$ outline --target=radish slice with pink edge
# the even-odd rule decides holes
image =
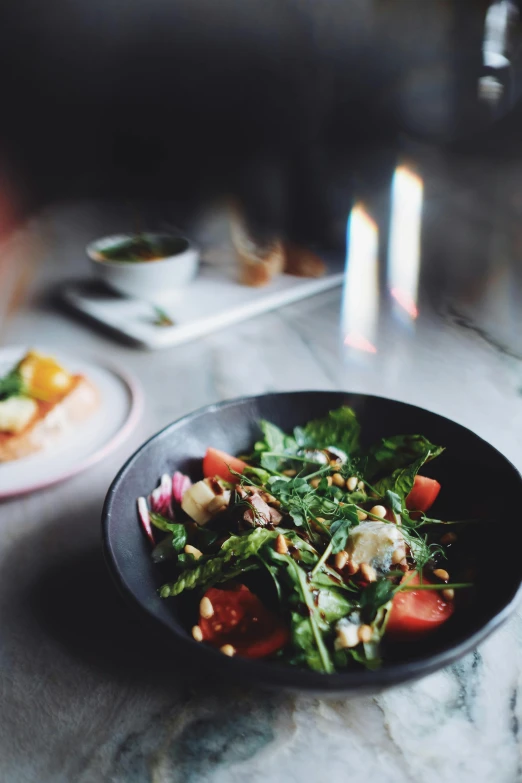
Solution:
[[[137,500],[138,512],[139,518],[142,526],[147,536],[152,543],[155,544],[155,541],[151,526],[150,517],[147,501],[145,497],[139,497]]]
[[[149,498],[152,511],[172,519],[173,518],[172,499],[172,477],[168,474],[163,474],[159,486],[153,490]]]
[[[183,497],[185,493],[192,485],[190,478],[184,474],[176,470],[172,478],[172,497],[177,503],[181,504]]]

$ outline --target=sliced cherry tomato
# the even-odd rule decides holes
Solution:
[[[433,479],[421,475],[417,475],[414,481],[414,485],[411,491],[406,498],[406,508],[413,511],[420,511],[425,512],[433,505],[440,491],[441,487],[440,483]]]
[[[213,609],[213,616],[207,619],[200,617],[199,623],[204,640],[217,647],[230,643],[235,649],[237,654],[251,658],[262,658],[272,654],[286,645],[290,637],[288,630],[279,617],[265,607],[256,595],[243,585],[228,589],[210,588],[205,595],[210,601]]]
[[[446,602],[442,599],[439,591],[433,590],[406,590],[397,593],[393,599],[392,606],[386,628],[386,634],[397,637],[408,637],[419,636],[433,631],[450,618],[454,610],[454,603]],[[408,572],[401,581],[415,585],[419,584],[419,577],[416,572],[412,577],[412,572]],[[423,583],[430,584],[424,578]]]
[[[212,448],[208,448],[203,461],[203,473],[206,478],[219,477],[228,482],[236,483],[239,478],[230,472],[229,467],[237,473],[242,473],[246,466],[245,462],[222,451]]]

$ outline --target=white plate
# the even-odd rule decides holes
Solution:
[[[317,279],[305,278],[284,274],[277,277],[267,287],[257,288],[240,285],[237,281],[237,264],[228,252],[215,252],[212,263],[203,259],[198,277],[169,302],[162,303],[163,308],[175,324],[167,327],[155,325],[156,314],[150,303],[139,299],[120,296],[93,280],[69,281],[62,285],[61,294],[67,305],[115,333],[139,345],[152,349],[167,348],[202,336],[260,314],[341,285],[344,279],[343,260],[329,259],[326,276]]]
[[[130,433],[139,419],[143,405],[143,397],[140,387],[135,381],[118,370],[46,348],[40,352],[54,356],[69,372],[85,374],[100,391],[101,404],[99,409],[87,420],[75,429],[73,439],[66,439],[51,450],[47,450],[16,461],[0,463],[0,498],[7,498],[41,489],[70,477],[98,462],[119,446]],[[8,347],[0,349],[0,376],[8,372],[27,351],[25,347]]]

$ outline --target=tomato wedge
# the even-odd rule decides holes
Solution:
[[[245,462],[222,451],[212,448],[208,448],[203,461],[203,473],[205,478],[211,478],[216,476],[228,482],[235,483],[239,480],[235,475],[230,472],[229,467],[237,473],[242,473],[246,466]]]
[[[433,590],[409,590],[397,593],[393,599],[392,606],[386,628],[386,633],[395,637],[411,637],[420,636],[432,632],[449,619],[454,612],[454,602],[445,602],[441,597],[439,591]],[[412,577],[412,572],[408,572],[402,580],[414,585],[419,584],[419,577],[416,572]],[[422,583],[430,584],[425,578]]]
[[[205,641],[216,647],[221,647],[226,644],[231,644],[239,655],[250,658],[262,658],[270,655],[282,648],[289,642],[290,633],[279,617],[265,607],[256,595],[245,586],[241,585],[228,589],[210,588],[204,595],[212,603],[213,615],[208,619],[200,617],[199,624]]]
[[[441,487],[440,483],[433,479],[419,475],[418,474],[415,478],[413,487],[406,499],[406,507],[408,510],[425,512],[433,505],[440,491]]]

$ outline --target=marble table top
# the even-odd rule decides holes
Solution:
[[[50,285],[71,270],[65,263],[75,261],[74,272],[83,266],[82,243],[100,232],[99,217],[79,206],[47,214],[41,224],[53,241],[42,256],[28,297],[9,322],[2,338],[5,343],[32,343],[37,329],[39,343],[96,356],[109,355],[140,378],[149,402],[143,420],[128,441],[104,462],[59,486],[0,505],[0,780],[4,783],[219,783],[287,781],[377,783],[514,783],[522,780],[521,724],[522,720],[522,622],[520,612],[475,651],[455,665],[418,682],[373,696],[330,700],[309,696],[259,692],[252,688],[213,681],[208,672],[186,671],[155,629],[145,629],[114,591],[101,558],[99,520],[105,492],[119,466],[143,440],[175,418],[205,404],[240,395],[305,388],[368,391],[415,403],[452,417],[485,437],[522,469],[522,364],[515,351],[505,350],[483,329],[449,311],[435,313],[426,307],[412,332],[390,323],[380,332],[378,353],[360,364],[349,357],[339,344],[340,290],[326,293],[174,349],[152,354],[120,344],[59,312],[45,295]]]

